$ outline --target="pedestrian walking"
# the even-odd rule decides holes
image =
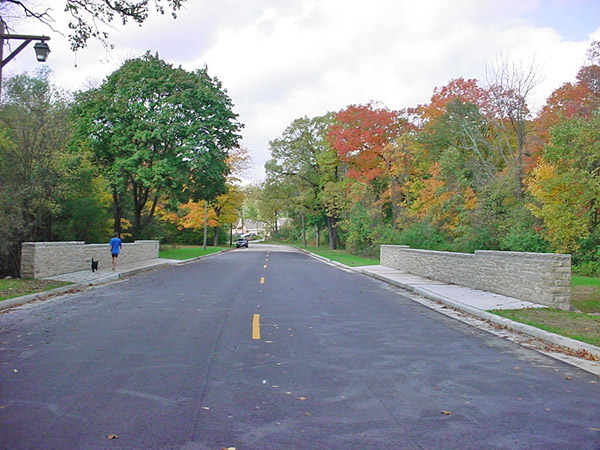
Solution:
[[[122,241],[120,237],[119,233],[115,233],[113,238],[110,240],[109,244],[111,249],[112,261],[112,270],[114,271],[116,267],[117,259],[121,249],[122,249]]]

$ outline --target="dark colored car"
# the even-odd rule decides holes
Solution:
[[[248,240],[245,238],[241,237],[237,239],[236,244],[236,248],[242,248],[240,247],[248,248]]]

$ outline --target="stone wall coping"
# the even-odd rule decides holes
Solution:
[[[473,253],[466,253],[434,250],[414,249],[404,245],[399,245],[385,244],[380,247],[399,248],[406,252],[431,255],[441,255],[451,257],[473,257],[478,254],[494,256],[500,256],[506,258],[528,258],[537,259],[542,258],[546,259],[571,260],[571,254],[546,253],[524,252],[493,250],[477,250]]]
[[[382,245],[381,247],[399,248],[406,252],[419,254],[426,255],[431,255],[453,257],[462,257],[460,258],[468,257],[472,258],[476,255],[469,253],[465,253],[445,251],[430,250],[418,249],[414,249],[407,246],[393,245]]]
[[[76,245],[86,245],[84,241],[58,241],[56,242],[23,242],[22,245],[25,246],[39,246],[37,247],[45,246],[49,246],[47,247],[54,246]]]
[[[571,254],[546,253],[524,252],[505,251],[493,250],[476,250],[474,254],[484,254],[500,256],[504,257],[523,258],[532,258],[538,259],[542,258],[546,259],[571,260]]]

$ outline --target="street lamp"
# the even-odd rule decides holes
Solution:
[[[38,62],[46,62],[48,56],[50,52],[50,49],[47,43],[43,41],[39,41],[41,42],[37,42],[34,46],[34,49],[36,54],[36,58]]]
[[[37,40],[38,42],[34,46],[37,61],[42,62],[46,62],[50,49],[48,45],[45,41],[50,40],[50,37],[45,36],[6,34],[5,31],[4,24],[0,19],[0,91],[1,93],[2,75],[2,68],[19,53],[31,42]],[[3,52],[5,40],[9,40],[14,39],[23,41],[10,55],[5,58],[3,56]]]

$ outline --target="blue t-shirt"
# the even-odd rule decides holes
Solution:
[[[119,254],[122,242],[120,238],[116,237],[113,237],[110,241],[111,253],[114,254]]]

